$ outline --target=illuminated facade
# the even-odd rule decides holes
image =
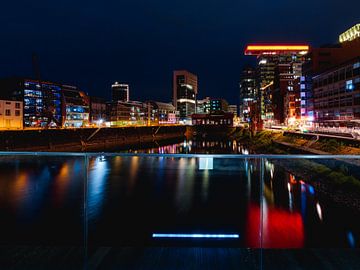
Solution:
[[[21,101],[23,105],[23,124],[24,128],[37,128],[60,127],[66,127],[70,126],[75,127],[83,126],[88,123],[89,107],[86,94],[75,87],[46,81],[40,81],[23,78],[7,78],[0,81],[0,86],[2,90],[0,94],[1,98],[5,98],[11,100]],[[79,115],[83,115],[80,120]],[[81,119],[82,124],[79,123]]]
[[[354,25],[354,26],[347,30],[343,33],[339,35],[339,42],[342,43],[352,41],[360,38],[360,24],[359,24]]]
[[[110,122],[110,126],[114,126],[114,127],[118,126],[135,125],[147,125],[149,120],[151,122],[155,121],[155,116],[153,112],[153,109],[151,105],[146,103],[135,101],[124,102],[122,101],[115,102],[107,102],[107,117],[108,117],[107,121]],[[151,106],[150,108],[147,106]]]
[[[250,112],[252,104],[256,103],[258,98],[258,93],[257,80],[256,71],[254,68],[250,67],[245,67],[242,72],[239,87],[240,85],[240,117],[242,121],[244,121],[249,122],[251,117]]]
[[[63,119],[64,117],[63,126],[66,127],[72,127],[76,128],[88,126],[89,125],[90,105],[90,99],[84,92],[79,90],[77,87],[73,86],[66,85],[62,85],[63,107]]]
[[[118,82],[114,82],[116,83],[112,84],[112,101],[121,101],[128,102],[129,100],[129,85],[127,84],[123,84]]]
[[[105,125],[106,117],[106,103],[105,99],[98,97],[91,96],[90,99],[90,122],[95,125],[100,126],[101,126]]]
[[[197,76],[185,70],[179,71],[174,71],[173,76],[173,103],[176,109],[180,114],[180,121],[188,121],[191,119],[191,115],[196,112],[196,96],[198,92],[198,80]]]
[[[23,103],[19,101],[5,100],[0,100],[0,129],[22,129],[23,127]]]
[[[218,112],[220,111],[208,114],[194,114],[191,116],[193,125],[214,126],[233,126],[233,121],[234,115],[233,113],[225,112]]]
[[[179,113],[171,103],[166,103],[154,101],[149,101],[145,103],[149,105],[150,105],[152,110],[152,114],[155,116],[154,120],[152,124],[157,124],[155,125],[162,124],[177,124],[179,121]]]
[[[228,110],[226,111],[233,113],[234,117],[237,117],[238,115],[238,105],[230,104],[232,105],[228,105]]]
[[[20,78],[8,78],[0,81],[0,86],[2,90],[0,97],[24,102],[23,103],[23,125],[25,128],[30,127],[38,127],[61,126],[62,120],[62,108],[61,85],[55,83],[43,81],[40,82],[35,80]]]
[[[286,95],[291,95],[289,92],[293,91],[293,80],[301,76],[301,66],[305,60],[305,56],[309,49],[308,45],[285,45],[248,45],[245,51],[245,55],[252,55],[257,56],[258,65],[257,68],[257,74],[259,81],[259,110],[261,120],[265,122],[265,125],[278,124],[282,124],[286,122],[286,117],[285,113],[289,108],[284,108]],[[289,97],[290,101],[293,97]]]
[[[346,127],[351,128],[355,126],[360,127],[360,57],[358,57],[353,59],[328,70],[321,73],[313,77],[313,81],[315,120],[315,127]]]
[[[210,97],[206,97],[206,98],[199,100],[196,101],[196,113],[209,113],[210,111]]]

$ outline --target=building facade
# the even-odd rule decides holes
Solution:
[[[40,81],[24,78],[15,77],[17,78],[9,78],[0,80],[0,98],[11,100],[21,101],[23,105],[23,124],[24,128],[32,128],[65,127],[70,126],[75,127],[88,125],[89,104],[87,95],[76,87],[62,84],[45,81]],[[80,124],[79,114],[82,114],[83,122]],[[84,110],[79,110],[81,106]]]
[[[210,98],[210,113],[222,111],[227,112],[228,110],[228,103],[225,99],[217,98]]]
[[[62,85],[63,109],[63,127],[69,127],[78,128],[88,126],[90,122],[90,99],[84,92],[79,90],[77,87],[68,85]]]
[[[226,111],[233,113],[234,117],[238,117],[238,105],[236,105],[230,104],[232,105],[228,105],[228,110]]]
[[[198,80],[197,76],[185,70],[178,71],[174,71],[173,76],[173,104],[178,112],[179,110],[180,121],[191,121],[191,115],[196,112],[196,97],[198,93]]]
[[[315,117],[315,128],[319,128],[336,127],[334,128],[345,127],[350,128],[354,126],[360,126],[360,57],[358,57],[353,59],[321,73],[313,77],[313,93]]]
[[[309,45],[284,45],[248,45],[245,51],[245,55],[253,55],[257,56],[258,65],[257,68],[257,75],[259,82],[259,87],[258,102],[260,117],[261,121],[265,122],[265,125],[282,124],[286,122],[286,117],[285,112],[289,110],[289,108],[284,108],[286,95],[290,95],[293,90],[293,81],[301,76],[301,71],[302,65],[306,60],[305,56],[309,49]]]
[[[192,125],[213,126],[224,126],[229,127],[233,126],[233,121],[234,117],[233,113],[225,112],[213,112],[215,113],[203,114],[193,114],[192,117]]]
[[[127,84],[116,82],[111,86],[112,92],[112,101],[119,101],[128,102],[129,100],[129,85]]]
[[[90,123],[97,126],[101,126],[105,125],[105,122],[107,118],[106,111],[106,100],[103,98],[98,97],[90,96]]]
[[[153,109],[151,105],[146,103],[135,101],[124,102],[122,101],[118,101],[116,102],[109,102],[106,104],[107,108],[107,122],[110,124],[108,125],[114,127],[118,126],[137,125],[148,125],[150,121],[150,123],[155,121],[155,116],[153,112]]]
[[[239,115],[242,121],[246,121],[246,122],[250,121],[250,111],[251,105],[257,101],[258,96],[258,92],[257,79],[256,70],[252,67],[245,67],[242,72],[239,85],[240,89],[240,115]]]
[[[152,110],[152,114],[155,115],[154,124],[160,125],[169,124],[175,124],[179,123],[179,113],[171,103],[166,103],[155,101],[149,101],[145,103],[149,105],[150,105]]]
[[[196,101],[196,113],[209,113],[210,111],[210,99],[211,98],[207,97],[206,98],[199,100]]]
[[[0,129],[23,129],[23,104],[21,101],[5,100],[0,100]]]

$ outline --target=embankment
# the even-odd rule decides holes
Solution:
[[[130,148],[128,147],[139,148],[145,144],[158,143],[164,141],[175,140],[184,138],[186,131],[186,126],[153,126],[147,127],[142,127],[103,128],[61,129],[35,130],[9,131],[0,131],[0,151],[72,151],[76,152],[83,151],[107,151],[115,149]]]

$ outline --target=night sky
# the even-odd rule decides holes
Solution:
[[[360,21],[360,0],[337,1],[333,0],[289,0],[283,1],[255,0],[181,0],[149,0],[87,1],[65,0],[59,1],[38,0],[34,1],[3,1],[0,10],[0,26],[1,39],[0,62],[0,77],[14,76],[33,76],[32,63],[32,53],[37,52],[42,79],[77,85],[90,94],[110,98],[110,84],[115,81],[130,83],[130,99],[135,100],[152,100],[171,101],[172,89],[172,71],[176,69],[186,69],[198,75],[199,79],[199,96],[225,97],[230,103],[238,103],[238,85],[240,73],[243,66],[253,62],[252,58],[242,56],[244,48],[247,43],[261,42],[265,43],[288,42],[293,43],[306,42],[313,46],[337,42],[338,34]]]

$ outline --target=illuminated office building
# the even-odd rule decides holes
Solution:
[[[189,72],[184,70],[174,71],[173,76],[173,103],[176,109],[180,114],[180,121],[191,121],[191,115],[196,112],[196,96],[198,92],[198,80],[197,76]]]
[[[315,117],[315,127],[344,127],[351,128],[355,126],[360,128],[360,56],[359,56],[318,74],[313,77],[313,93]]]
[[[254,68],[250,67],[245,67],[242,72],[239,85],[240,87],[240,117],[242,121],[250,121],[250,112],[252,105],[253,104],[257,102],[258,94],[257,80],[256,71]]]
[[[125,101],[107,102],[107,121],[110,122],[110,126],[114,126],[114,127],[118,126],[135,125],[147,125],[149,120],[150,123],[154,121],[155,117],[153,113],[153,109],[151,104],[142,102],[135,101],[123,102]]]
[[[0,80],[0,86],[1,90],[0,97],[5,99],[12,100],[21,101],[23,105],[23,124],[24,128],[62,127],[72,126],[77,127],[86,125],[88,122],[88,114],[87,95],[76,87],[45,81],[41,81],[24,78],[15,77]],[[84,120],[80,125],[80,113]]]
[[[77,87],[68,85],[62,85],[63,107],[63,115],[64,119],[63,124],[64,127],[73,127],[77,128],[82,127],[89,125],[90,107],[90,99],[84,92],[79,90]]]
[[[130,85],[117,82],[116,81],[113,85],[112,83],[112,101],[121,101],[128,102],[129,100],[129,86]]]
[[[360,23],[355,25],[354,26],[347,30],[343,33],[339,35],[339,42],[342,43],[349,42],[358,39],[360,39]]]
[[[289,108],[284,108],[286,95],[291,95],[289,92],[293,91],[293,80],[301,76],[301,66],[305,59],[304,55],[306,55],[309,49],[309,45],[248,45],[245,51],[245,55],[253,55],[257,57],[257,74],[259,81],[259,88],[260,90],[258,94],[260,119],[265,122],[265,125],[278,124],[282,124],[287,121],[285,113]]]
[[[198,114],[205,113],[210,113],[210,97],[206,97],[206,98],[199,100],[196,101],[196,113],[200,113]]]

